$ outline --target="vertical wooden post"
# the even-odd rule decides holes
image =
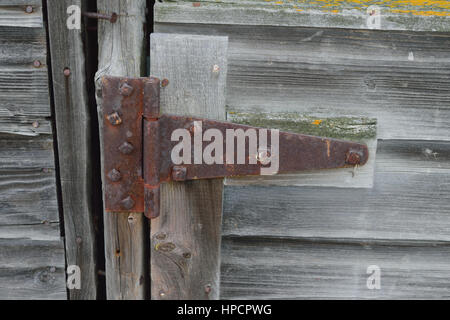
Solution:
[[[67,8],[72,5],[76,5],[83,9],[83,0],[49,0],[47,4],[53,85],[54,100],[58,146],[60,172],[65,234],[66,260],[68,265],[77,265],[81,271],[81,290],[70,290],[70,299],[97,299],[97,278],[96,245],[93,221],[93,211],[91,199],[92,189],[91,179],[92,175],[92,169],[90,155],[91,142],[90,117],[86,86],[84,49],[83,47],[82,30],[68,29],[66,23],[68,17]]]
[[[106,286],[108,299],[112,300],[125,299],[145,299],[147,295],[146,279],[148,274],[148,263],[145,257],[146,248],[148,248],[148,225],[147,220],[142,213],[110,213],[104,212]],[[144,75],[145,66],[144,45],[144,29],[146,0],[97,0],[98,13],[110,13],[114,12],[118,14],[118,19],[115,24],[108,21],[99,21],[98,37],[99,45],[99,69],[96,75],[97,97],[99,116],[100,134],[102,130],[103,117],[102,113],[101,78],[104,75],[138,77]]]
[[[219,295],[220,255],[223,179],[163,184],[161,190],[161,216],[151,222],[151,299],[218,299]],[[169,85],[161,89],[161,107],[163,113],[197,116],[221,120],[225,120],[225,94],[227,70],[227,59],[228,37],[220,37],[161,34],[153,34],[151,38],[151,74],[161,79],[168,78]]]

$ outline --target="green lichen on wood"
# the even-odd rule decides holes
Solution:
[[[311,115],[307,115],[295,113],[252,113],[228,112],[228,121],[235,123],[258,127],[277,129],[281,131],[325,137],[355,141],[364,141],[376,139],[377,120],[372,118],[360,117],[346,117],[318,118]]]

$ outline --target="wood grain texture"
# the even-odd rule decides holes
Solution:
[[[449,140],[450,107],[449,90],[450,69],[449,34],[443,33],[388,32],[382,31],[276,27],[264,26],[245,26],[156,23],[156,32],[181,33],[229,36],[229,71],[227,87],[227,111],[254,113],[267,112],[291,112],[320,119],[324,117],[368,117],[378,119],[378,139]]]
[[[140,300],[148,297],[147,277],[148,273],[148,258],[145,254],[149,242],[147,228],[147,222],[142,213],[132,213],[128,214],[104,212],[105,251],[106,267],[107,299],[112,300]],[[129,1],[125,0],[97,0],[98,12],[116,12],[120,17],[114,25],[109,22],[100,21],[98,33],[99,45],[99,69],[96,75],[97,98],[100,130],[100,140],[102,144],[102,127],[103,121],[101,87],[101,77],[105,75],[116,76],[139,77],[144,75],[144,29],[146,1],[142,0]],[[102,168],[102,179],[104,180]]]
[[[450,190],[448,179],[450,172],[450,143],[444,142],[379,141],[375,170],[376,174],[373,189],[355,189],[312,187],[225,187],[223,234],[237,236],[330,239],[360,239],[364,241],[368,239],[383,239],[387,241],[450,241],[448,231],[450,227],[450,203],[448,195]]]
[[[59,224],[53,225],[37,225],[14,227],[6,227],[0,226],[0,299],[14,300],[33,299],[66,299],[64,248],[63,242],[60,238],[54,236],[59,234]]]
[[[151,295],[154,300],[177,299],[192,299],[196,300],[219,299],[219,279],[223,181],[222,179],[163,184],[161,188],[161,216],[151,222]],[[195,116],[221,120],[225,120],[225,94],[227,70],[227,53],[228,39],[224,37],[213,37],[182,35],[152,34],[151,41],[151,74],[162,79],[167,78],[171,83],[161,91],[161,108],[163,113]],[[218,74],[212,72],[216,64],[220,70]]]
[[[223,238],[223,245],[221,298],[226,299],[450,299],[450,263],[447,258],[450,252],[448,242],[431,245],[424,243],[401,245],[390,243],[369,243],[365,242],[345,243],[326,241],[307,241],[267,239],[243,239]],[[381,290],[368,290],[367,281],[372,272],[367,273],[368,267],[376,264],[380,269]]]
[[[53,77],[53,87],[57,136],[58,140],[59,168],[61,182],[62,204],[64,219],[66,256],[67,264],[80,266],[81,273],[81,289],[75,289],[69,290],[70,300],[95,300],[97,296],[97,266],[96,241],[94,227],[94,212],[92,202],[92,174],[90,114],[87,95],[85,61],[82,35],[81,30],[69,30],[66,26],[67,15],[66,10],[71,5],[77,5],[83,9],[84,1],[60,0],[48,1],[49,34]],[[63,74],[65,68],[69,68],[71,73],[68,77]]]
[[[64,244],[60,236],[58,207],[56,195],[56,187],[53,152],[53,141],[51,137],[44,135],[37,137],[28,137],[20,135],[0,134],[0,299],[66,299]]]
[[[21,135],[36,136],[40,134],[51,134],[50,122],[46,118],[51,116],[48,86],[48,70],[46,64],[46,37],[44,28],[29,28],[0,26],[0,128],[0,132]],[[34,65],[34,61],[40,61],[41,65],[37,69]]]
[[[367,145],[369,149],[369,161],[362,167],[347,168],[331,170],[319,170],[269,176],[255,176],[232,178],[225,179],[225,184],[230,186],[249,185],[305,186],[321,186],[336,187],[359,188],[373,188],[374,169],[377,149],[376,127],[377,119],[361,118],[325,118],[317,119],[306,116],[302,116],[296,113],[249,113],[229,112],[226,119],[231,122],[258,127],[267,128],[273,128],[282,131],[310,135],[332,138],[363,143]]]
[[[37,28],[43,28],[42,0],[0,0],[0,26],[12,26],[16,27]],[[27,6],[31,6],[33,8],[33,12],[29,13],[25,11]]]
[[[450,6],[447,1],[413,1],[391,0],[379,1],[375,0],[359,1],[325,0],[318,1],[312,0],[300,0],[296,1],[288,0],[203,0],[199,1],[193,0],[164,0],[156,3],[156,9],[155,20],[159,22],[249,25],[296,26],[335,28],[368,29],[373,27],[368,21],[374,4],[381,17],[379,29],[386,30],[437,31],[450,31]],[[201,3],[194,6],[192,2]]]

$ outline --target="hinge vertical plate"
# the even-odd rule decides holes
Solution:
[[[143,120],[144,108],[148,113],[155,109],[155,104],[150,100],[146,101],[146,97],[152,97],[152,90],[155,82],[155,78],[145,78],[137,79],[113,77],[106,77],[102,79],[103,89],[103,155],[105,180],[104,181],[104,193],[105,211],[116,212],[144,212],[144,185],[142,161],[143,157]],[[155,98],[159,101],[159,97]]]

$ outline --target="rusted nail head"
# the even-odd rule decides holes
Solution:
[[[347,155],[346,163],[352,165],[357,165],[361,163],[361,154],[355,151],[350,151]]]
[[[120,87],[120,91],[121,95],[126,96],[130,96],[132,93],[134,89],[134,88],[126,83],[125,83]]]
[[[69,77],[71,74],[71,70],[69,68],[65,68],[63,72],[64,76]]]
[[[213,68],[213,73],[217,73],[216,74],[220,72],[220,68],[219,65],[214,65]]]
[[[39,60],[35,60],[33,63],[33,65],[36,69],[37,68],[41,67],[41,62]]]
[[[161,86],[164,87],[168,86],[169,84],[169,80],[167,79],[163,79],[161,82]]]
[[[118,18],[118,16],[114,11],[111,15],[110,22],[112,23],[116,23]]]
[[[191,257],[191,253],[189,252],[185,252],[187,253],[183,253],[183,257],[186,259],[190,259]]]
[[[32,123],[33,128],[38,128],[40,125],[38,121],[36,121]]]
[[[127,155],[128,155],[132,153],[134,149],[133,145],[127,142],[124,142],[119,148],[119,150],[122,154]]]
[[[207,294],[211,293],[212,289],[212,286],[209,284],[205,286],[205,293]]]
[[[176,166],[173,168],[172,177],[174,181],[182,181],[186,180],[187,170],[187,168],[185,167]]]
[[[193,5],[193,7],[200,7],[201,4],[198,2],[194,2]]]
[[[118,182],[121,178],[121,174],[118,170],[115,169],[111,170],[108,174],[108,178],[113,182]]]
[[[135,204],[135,202],[129,195],[128,197],[122,200],[121,203],[122,207],[127,210],[129,210],[133,208]]]
[[[121,124],[122,122],[122,120],[117,112],[114,112],[114,113],[107,116],[107,118],[112,125],[116,126]]]
[[[33,11],[33,7],[31,6],[27,6],[25,9],[26,13],[32,13]]]

